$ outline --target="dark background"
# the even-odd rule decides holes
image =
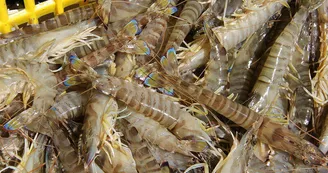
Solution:
[[[19,9],[24,8],[24,4],[23,0],[6,0],[7,8],[12,9]],[[47,1],[45,0],[35,0],[36,5],[37,3]]]

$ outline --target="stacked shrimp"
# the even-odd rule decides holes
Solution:
[[[306,172],[327,171],[327,123],[325,106],[327,102],[326,81],[327,32],[326,23],[328,19],[326,9],[327,3],[322,0],[304,1],[300,2],[280,0],[243,1],[239,0],[221,0],[211,1],[191,0],[180,2],[176,0],[143,0],[121,1],[101,0],[66,12],[37,24],[28,25],[0,36],[0,152],[0,172],[128,172],[226,172]]]

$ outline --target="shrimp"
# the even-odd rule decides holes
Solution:
[[[57,98],[57,102],[47,111],[46,116],[58,121],[63,122],[64,122],[69,119],[73,119],[79,116],[83,113],[85,108],[84,108],[87,103],[89,94],[82,94],[78,92],[74,91],[70,92],[68,92],[68,93],[59,98]]]
[[[326,1],[318,10],[320,26],[321,35],[320,39],[323,41],[321,41],[320,52],[320,57],[319,61],[320,63],[318,68],[317,73],[313,79],[312,80],[312,95],[314,96],[315,106],[320,108],[318,109],[323,109],[322,106],[327,102],[328,98],[326,90],[327,78],[326,80],[327,68],[327,49],[328,45],[327,44],[328,40],[327,35],[327,27],[328,27],[327,23],[328,23],[326,11],[328,4]],[[328,131],[327,122],[328,116],[326,116],[325,121],[325,122],[320,138],[319,138],[321,142],[319,147],[320,149],[323,153],[327,153],[328,149],[328,142],[327,137]]]
[[[61,172],[61,167],[59,159],[58,159],[53,146],[46,146],[45,157],[45,172],[50,173],[61,173],[62,171]]]
[[[148,143],[148,148],[158,163],[163,163],[168,162],[169,167],[173,169],[179,170],[183,170],[187,169],[187,166],[191,164],[189,163],[192,163],[192,157],[184,155],[183,154],[170,152],[163,150],[157,146],[153,145]]]
[[[204,87],[212,91],[216,91],[219,89],[221,89],[220,93],[224,95],[226,94],[226,89],[228,81],[227,82],[228,74],[228,58],[227,53],[224,47],[219,43],[217,39],[213,34],[213,33],[210,29],[208,23],[205,23],[205,30],[208,37],[210,41],[211,46],[210,55],[210,59],[207,64],[207,68],[205,72],[204,79]]]
[[[31,36],[39,33],[49,31],[65,26],[74,24],[85,20],[90,19],[95,12],[95,7],[96,7],[94,3],[86,5],[67,11],[52,18],[42,22],[39,24],[32,24],[28,25],[16,30],[9,33],[0,35],[0,39],[6,43],[25,37]]]
[[[36,63],[25,61],[19,61],[15,64],[18,70],[19,69],[25,73],[28,77],[28,82],[27,80],[25,84],[24,89],[26,89],[26,94],[23,93],[23,102],[25,106],[27,101],[28,101],[32,93],[34,94],[33,105],[31,108],[29,108],[6,123],[4,127],[9,130],[13,130],[21,127],[32,122],[40,113],[46,110],[54,103],[54,99],[57,93],[55,88],[57,80],[53,73],[49,69],[47,64],[43,63]]]
[[[271,121],[282,124],[286,124],[286,117],[288,109],[288,100],[284,97],[282,96],[285,95],[285,94],[282,89],[279,93],[279,96],[275,98],[275,99],[268,110],[264,112],[263,111],[263,115],[269,117]],[[257,142],[254,148],[254,154],[263,162],[270,158],[270,154],[274,153],[273,149],[270,149],[268,145],[261,142],[262,141],[257,141]],[[282,155],[288,155],[288,153],[280,152],[282,151],[277,151],[276,154],[272,154],[279,157]],[[282,164],[291,164],[291,160],[287,160]],[[282,165],[278,162],[274,161],[272,162],[276,162],[277,166],[278,166]],[[269,166],[275,167],[274,163],[272,163],[273,164]]]
[[[161,169],[160,166],[155,159],[148,147],[147,143],[145,141],[141,141],[139,142],[131,142],[129,146],[129,147],[131,150],[134,158],[136,162],[136,167],[139,173],[145,173],[149,172],[156,173],[161,173]]]
[[[53,123],[51,124],[52,128],[52,129],[57,128],[56,130],[53,130],[52,138],[55,146],[57,149],[59,153],[59,158],[62,164],[65,171],[70,172],[80,172],[84,170],[83,165],[79,163],[78,155],[76,150],[72,145],[70,141],[64,133],[64,131],[58,126]]]
[[[319,19],[320,25],[319,24],[321,36],[320,37],[321,42],[320,49],[320,56],[319,61],[320,63],[315,76],[312,80],[312,87],[313,87],[312,91],[312,95],[314,99],[316,108],[317,107],[322,107],[327,102],[328,98],[327,89],[326,90],[327,82],[326,76],[327,72],[327,67],[326,69],[327,63],[327,44],[328,40],[327,35],[327,23],[328,23],[326,11],[328,4],[326,1],[318,10]]]
[[[299,10],[294,16],[291,22],[290,22],[279,36],[272,47],[262,70],[252,90],[253,96],[248,105],[248,107],[256,111],[257,112],[262,111],[266,112],[268,108],[273,102],[279,91],[280,86],[283,82],[283,78],[287,73],[287,69],[292,53],[295,49],[295,44],[301,31],[303,25],[308,15],[308,11],[303,5]]]
[[[138,22],[134,19],[127,24],[125,26],[118,34],[116,38],[112,40],[111,41],[108,45],[93,52],[81,58],[82,61],[86,62],[89,66],[94,67],[103,62],[108,56],[109,55],[123,49],[128,47],[133,48],[131,49],[135,48],[138,50],[132,50],[132,53],[133,52],[137,54],[146,55],[150,53],[150,51],[146,43],[138,41],[135,41],[131,40],[135,37],[135,35],[138,31]],[[131,51],[131,50],[126,49],[126,51]]]
[[[161,171],[160,165],[157,163],[151,152],[148,147],[147,142],[142,139],[135,127],[131,126],[129,126],[129,122],[125,121],[127,120],[122,119],[121,121],[120,119],[120,124],[119,128],[122,129],[125,139],[129,140],[129,145],[128,145],[131,150],[134,159],[136,163],[136,168],[140,173],[144,173],[151,172],[160,173]]]
[[[98,14],[102,20],[105,24],[112,22],[118,21],[123,19],[132,17],[147,10],[147,9],[150,5],[152,2],[152,0],[141,0],[126,1],[128,0],[121,1],[101,0],[98,1],[98,5],[100,8]]]
[[[93,160],[96,154],[99,150],[98,147],[100,147],[101,142],[105,137],[105,129],[100,125],[104,119],[104,115],[105,117],[108,109],[112,108],[108,104],[110,99],[111,98],[106,95],[100,94],[102,93],[95,92],[90,99],[86,107],[86,113],[85,111],[86,116],[84,120],[84,124],[82,130],[83,130],[83,134],[82,138],[85,144],[84,146],[85,146],[84,150],[86,154],[85,155],[87,165],[89,165]]]
[[[302,159],[309,163],[317,165],[323,164],[327,163],[327,159],[323,155],[313,144],[295,135],[291,132],[285,127],[278,123],[273,122],[267,117],[263,117],[256,112],[244,106],[234,102],[220,95],[216,95],[216,94],[206,89],[203,89],[193,84],[190,84],[180,80],[177,77],[165,75],[161,75],[166,82],[167,83],[173,83],[176,85],[171,85],[176,91],[178,93],[191,97],[198,102],[207,106],[234,122],[238,125],[246,129],[249,129],[255,121],[261,121],[261,123],[258,131],[256,134],[261,141],[272,146],[273,147],[278,148],[291,154],[298,158]],[[308,150],[304,150],[305,147]]]
[[[191,152],[201,152],[207,144],[203,142],[196,142],[185,140],[179,140],[164,127],[162,126],[157,122],[156,121],[135,112],[131,111],[132,115],[129,116],[124,119],[130,123],[129,126],[131,128],[135,128],[140,136],[147,141],[153,144],[157,145],[162,149],[172,152],[176,152],[189,156],[191,156]]]
[[[36,136],[35,141],[35,142],[31,144],[30,148],[25,148],[25,152],[22,159],[20,163],[15,171],[15,173],[18,172],[23,173],[27,173],[31,171],[36,172],[42,172],[42,168],[44,163],[44,155],[45,145],[47,141],[47,137],[44,135],[40,134]]]
[[[314,72],[317,68],[318,64],[316,63],[318,60],[320,56],[320,50],[319,52],[320,43],[319,39],[320,35],[318,19],[318,10],[314,10],[316,11],[311,12],[309,16],[310,28],[309,27],[310,39],[310,67],[311,75],[315,73]],[[313,75],[312,77],[314,77]]]
[[[20,136],[15,134],[13,134],[8,137],[4,138],[5,137],[0,137],[0,150],[2,151],[0,157],[0,168],[6,167],[6,165],[9,165],[12,158],[15,158],[19,151],[23,148],[24,140],[25,139]]]
[[[156,56],[156,51],[157,53],[159,48],[158,45],[159,41],[161,40],[167,28],[167,21],[165,17],[160,17],[156,18],[147,23],[146,27],[143,30],[140,34],[138,38],[139,39],[145,41],[150,49],[151,54],[149,55],[151,56],[143,55],[136,56],[136,60],[139,65],[143,65],[147,63],[151,60],[151,58]]]
[[[28,89],[32,87],[31,85],[27,85],[28,82],[29,81],[30,81],[29,77],[24,71],[24,70],[17,68],[1,68],[0,71],[1,76],[0,87],[1,94],[0,97],[0,107],[2,110],[6,106],[10,104],[18,94],[22,93],[26,96],[28,96],[28,92],[32,92],[32,88],[30,91]],[[24,107],[28,106],[26,104],[29,98],[27,97],[23,97],[23,98]],[[26,88],[25,85],[26,85],[28,86]]]
[[[140,113],[144,114],[145,116],[153,119],[170,130],[181,139],[190,136],[210,141],[209,136],[205,133],[200,124],[200,120],[196,118],[191,116],[188,112],[181,109],[178,104],[171,101],[164,95],[155,92],[147,88],[143,88],[142,86],[113,77],[109,77],[105,78],[98,78],[93,81],[93,86],[99,91],[106,95],[110,95],[123,102]]]
[[[58,155],[60,161],[61,161],[63,168],[66,172],[83,172],[84,168],[82,164],[79,161],[79,159],[77,151],[73,146],[67,135],[61,126],[57,123],[51,119],[45,116],[41,116],[41,117],[31,124],[26,127],[32,131],[44,134],[52,138],[53,143],[59,154]]]
[[[291,63],[297,71],[297,77],[299,81],[295,83],[290,81],[289,83],[290,88],[294,91],[294,102],[295,110],[290,113],[290,120],[294,123],[289,123],[289,127],[295,132],[300,133],[298,127],[303,131],[307,131],[307,127],[311,119],[314,114],[314,105],[313,98],[308,94],[306,92],[303,87],[310,91],[311,91],[311,80],[309,74],[309,68],[310,42],[310,38],[308,28],[309,23],[307,22],[303,28],[298,41],[298,45],[302,52],[296,50],[293,55]]]
[[[170,8],[170,1],[166,0],[158,0],[156,3],[152,4],[152,5],[144,14],[140,14],[135,17],[135,20],[142,25],[146,25],[145,29],[143,31],[138,38],[139,41],[144,41],[148,46],[149,52],[145,53],[140,56],[137,57],[138,64],[144,64],[148,62],[150,58],[150,54],[155,57],[155,52],[157,48],[157,43],[160,39],[162,34],[166,29],[167,25],[167,13],[173,13],[177,10],[174,7]],[[110,27],[111,32],[113,32],[112,35],[115,35],[115,32],[117,32],[118,28],[122,28],[122,26],[126,21],[127,20],[124,20],[116,22]],[[143,47],[141,50],[144,49]]]
[[[156,63],[152,63],[139,67],[141,68],[136,69],[135,72],[134,78],[136,79],[138,83],[140,82],[145,85],[155,89],[160,92],[167,95],[171,95],[172,97],[174,90],[173,92],[172,88],[161,87],[157,84],[158,78],[157,80],[158,75],[156,74],[159,68],[160,68],[160,64]],[[164,66],[165,68],[165,65]]]
[[[146,141],[142,139],[135,127],[129,125],[129,122],[123,119],[118,122],[120,122],[118,128],[120,128],[124,135],[125,139],[127,139],[129,143],[128,145],[131,150],[134,159],[136,163],[136,169],[141,173],[151,172],[160,173],[161,171],[160,165],[158,164],[149,149]]]
[[[248,161],[250,158],[250,154],[251,156],[253,147],[253,143],[256,137],[254,135],[259,127],[255,126],[260,124],[258,123],[254,123],[254,126],[245,133],[241,139],[240,142],[236,139],[234,141],[233,145],[229,154],[225,159],[219,162],[215,169],[216,172],[246,172]]]
[[[177,11],[177,8],[173,6],[175,4],[175,0],[158,0],[150,6],[144,14],[140,14],[135,17],[136,20],[143,26],[145,26],[145,30],[140,34],[139,39],[144,41],[148,44],[149,44],[151,55],[152,57],[156,56],[156,51],[160,49],[161,48],[157,46],[157,43],[161,40],[163,40],[162,36],[165,32],[167,28],[167,22],[169,18],[169,16]],[[139,60],[140,64],[144,64],[149,61],[150,57],[148,56],[142,56],[137,58]]]
[[[96,158],[96,162],[104,172],[111,173],[109,172],[122,173],[126,173],[124,172],[133,173],[137,173],[136,166],[136,164],[133,158],[131,151],[128,147],[123,146],[119,147],[120,146],[115,145],[111,147],[110,146],[109,142],[105,142],[103,146],[99,156]],[[110,161],[109,158],[115,158]]]
[[[5,122],[7,118],[11,118],[16,115],[22,112],[24,110],[20,109],[25,106],[24,105],[22,101],[21,102],[21,97],[23,96],[19,95],[17,96],[16,96],[14,100],[7,106],[0,111],[0,124],[4,123],[4,120]]]
[[[280,151],[274,151],[266,162],[264,162],[255,157],[255,154],[251,155],[250,159],[248,162],[247,169],[246,167],[247,172],[289,172],[292,170],[299,171],[293,167],[295,166],[291,163],[292,161],[293,160],[289,156],[284,153]]]
[[[222,16],[224,21],[224,17],[227,17],[233,15],[234,12],[240,8],[243,3],[243,1],[241,0],[227,0],[229,1],[223,0],[218,0],[214,1],[206,1],[211,3],[210,4],[209,8],[203,13],[203,15],[207,15],[209,14],[217,18],[222,18]]]
[[[102,38],[100,40],[96,40],[89,44],[84,46],[77,47],[71,50],[79,57],[83,57],[87,55],[96,50],[98,50],[110,44],[111,44],[111,40],[108,36],[107,34],[104,26],[98,26],[93,32],[92,30],[92,34],[94,34]],[[87,62],[85,63],[89,64],[89,62]],[[108,57],[107,55],[106,57]]]
[[[190,49],[183,51],[177,55],[177,58],[180,59],[178,69],[181,75],[189,71],[192,71],[199,67],[206,64],[208,61],[210,54],[211,45],[209,44],[208,40],[205,35],[203,35],[199,37],[201,38],[196,39],[190,47]]]
[[[172,47],[177,50],[189,32],[192,27],[192,26],[200,16],[202,12],[206,6],[195,0],[191,0],[187,1],[179,17],[179,19],[175,25],[173,30],[169,37],[168,41],[164,50],[164,52],[167,52]]]
[[[10,43],[4,45],[0,45],[0,66],[9,65],[13,63],[11,62],[19,57],[29,56],[27,55],[33,54],[38,51],[43,51],[43,48],[47,45],[48,45],[52,44],[53,46],[58,45],[68,36],[74,35],[74,33],[78,33],[83,31],[88,28],[95,26],[95,22],[92,22],[86,21],[70,26],[63,27],[55,30],[43,33],[38,34],[27,38],[23,38]],[[37,40],[39,41],[34,41]]]
[[[44,134],[48,136],[52,139],[54,145],[58,152],[58,155],[60,162],[56,161],[57,169],[61,169],[65,170],[65,172],[81,172],[84,170],[83,166],[79,161],[79,159],[78,154],[76,148],[73,147],[73,143],[69,139],[66,133],[60,125],[52,119],[46,116],[40,116],[37,120],[27,126],[28,129],[34,132],[36,132]],[[60,167],[61,164],[63,168]]]
[[[257,31],[251,36],[250,36],[242,46],[238,52],[236,59],[234,62],[232,70],[230,76],[230,93],[237,95],[237,99],[236,102],[241,103],[245,102],[247,100],[249,91],[251,90],[251,85],[254,71],[253,70],[254,63],[256,62],[257,58],[257,52],[260,48],[268,31],[268,26],[264,25]]]
[[[178,153],[174,153],[167,151],[163,150],[156,146],[151,144],[148,142],[143,140],[142,137],[135,127],[130,125],[125,119],[121,121],[122,126],[127,127],[123,130],[125,138],[130,142],[129,147],[132,152],[137,165],[137,170],[142,173],[145,172],[160,172],[164,171],[163,168],[160,168],[159,163],[163,163],[168,161],[171,168],[183,170],[186,169],[186,165],[191,161],[192,157],[186,156],[182,154]]]
[[[113,63],[114,55],[114,54],[110,55],[106,55],[102,56],[98,59],[95,62],[95,59],[82,59],[84,60],[83,63],[95,66],[94,68],[95,72],[93,73],[107,74],[111,74],[116,73],[112,71],[116,69],[114,68],[113,70],[112,66],[115,67],[115,63]],[[58,92],[64,92],[67,88],[68,87],[66,81],[67,83],[66,79],[67,75],[71,75],[76,74],[76,71],[69,65],[63,67],[63,70],[59,70],[61,71],[55,73],[55,75],[57,79],[57,84],[58,82],[57,88]],[[78,59],[77,55],[73,52],[71,52],[69,56],[69,59]]]
[[[116,71],[117,71],[116,66],[116,62],[115,64],[114,59],[116,59],[116,57],[110,57],[110,59],[105,60],[103,63],[95,67],[94,69],[97,73],[99,75],[111,75],[111,76],[115,75]]]
[[[228,50],[234,47],[256,31],[265,23],[276,13],[281,10],[283,6],[282,4],[283,4],[287,5],[287,1],[283,0],[285,1],[270,1],[268,2],[264,5],[256,9],[249,12],[240,18],[239,18],[228,23],[223,26],[212,28],[212,30],[219,41],[226,50]]]

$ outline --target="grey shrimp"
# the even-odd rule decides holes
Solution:
[[[25,148],[25,152],[21,161],[17,168],[14,172],[20,173],[37,172],[41,173],[44,160],[44,154],[45,146],[47,141],[47,137],[44,135],[40,134],[36,136],[35,141],[31,144],[30,148]]]
[[[56,153],[55,152],[55,148],[52,146],[46,146],[45,153],[45,172],[50,173],[62,173],[61,166],[61,164]]]
[[[180,140],[178,139],[170,132],[164,127],[154,120],[150,118],[146,117],[141,114],[136,113],[132,111],[131,110],[131,115],[125,118],[130,124],[128,125],[132,128],[134,127],[138,132],[138,133],[142,138],[151,143],[157,145],[162,149],[172,152],[177,152],[188,156],[192,156],[191,152],[202,152],[206,145],[206,143],[202,142],[195,142],[191,140]]]
[[[210,59],[207,64],[207,68],[205,72],[204,79],[204,87],[212,91],[218,91],[225,96],[227,91],[226,91],[228,80],[228,58],[226,50],[219,42],[218,40],[210,29],[210,24],[206,22],[205,23],[205,28],[208,39],[209,38],[211,46],[210,55]]]
[[[97,152],[98,154],[100,145],[105,137],[106,133],[104,127],[102,126],[102,122],[106,115],[107,111],[107,110],[112,105],[108,105],[109,101],[111,98],[106,95],[96,92],[94,92],[89,101],[86,107],[86,111],[85,112],[86,116],[84,120],[84,124],[82,129],[83,131],[82,139],[85,144],[85,148],[84,149],[86,161],[87,165],[91,165],[90,164],[94,159],[96,154]]]
[[[311,74],[314,74],[314,71],[317,69],[318,65],[316,62],[317,62],[320,56],[320,52],[319,50],[320,44],[320,40],[319,42],[320,36],[318,14],[318,10],[314,10],[316,11],[311,12],[309,16],[310,27],[309,31],[310,35],[310,56],[309,54],[310,60],[310,66]]]
[[[80,162],[79,164],[78,154],[76,150],[72,145],[72,144],[69,139],[65,134],[65,133],[62,128],[57,125],[56,126],[54,122],[50,122],[51,124],[51,128],[53,129],[53,133],[51,136],[55,146],[57,149],[59,153],[59,158],[62,164],[65,171],[70,172],[75,172],[82,171],[84,170],[83,166]]]
[[[206,6],[207,5],[202,4],[196,0],[190,0],[186,2],[177,22],[176,23],[172,32],[168,40],[168,42],[164,50],[165,54],[172,46],[176,51],[178,49],[192,27],[192,26],[197,20],[200,16]]]
[[[30,54],[33,54],[44,51],[45,46],[53,44],[53,46],[58,45],[67,37],[83,31],[91,27],[95,26],[95,22],[94,21],[92,22],[86,21],[70,26],[63,27],[55,30],[43,33],[37,34],[33,36],[27,38],[23,38],[10,43],[4,45],[0,45],[0,65],[3,66],[7,64],[9,65],[12,64],[13,60],[19,58],[17,57],[22,57],[26,56]],[[39,41],[34,41],[37,40]]]
[[[56,103],[46,112],[46,116],[50,117],[51,118],[60,122],[64,122],[69,119],[73,119],[79,116],[84,112],[85,108],[84,108],[87,103],[89,94],[88,93],[80,94],[82,93],[76,91],[72,91],[56,99]]]
[[[253,70],[254,64],[257,60],[257,56],[256,51],[261,48],[262,43],[264,43],[264,36],[265,38],[267,31],[268,33],[268,26],[264,25],[257,31],[251,36],[250,36],[242,46],[238,52],[236,59],[234,62],[232,70],[230,76],[230,93],[232,93],[237,96],[237,100],[235,100],[239,103],[243,103],[247,100],[248,96],[249,91],[250,92],[252,84],[252,80],[254,72]]]
[[[315,76],[312,80],[312,87],[313,85],[312,95],[314,99],[316,107],[319,107],[319,111],[321,111],[321,107],[326,103],[327,103],[328,98],[327,89],[327,77],[326,79],[327,70],[326,65],[327,67],[327,48],[328,38],[327,34],[328,22],[328,18],[326,12],[326,10],[328,6],[328,2],[326,1],[323,5],[319,7],[318,12],[319,18],[320,38],[321,42],[320,47],[320,55],[319,62],[320,62]]]
[[[292,59],[291,63],[294,67],[297,72],[297,80],[299,80],[295,82],[291,81],[289,83],[290,88],[294,91],[293,95],[294,103],[292,106],[292,110],[289,115],[291,123],[289,123],[289,127],[296,133],[302,131],[307,131],[307,127],[309,124],[314,113],[314,103],[313,98],[303,89],[306,88],[309,92],[312,89],[310,76],[309,75],[309,68],[310,42],[310,38],[308,29],[309,25],[307,21],[303,28],[298,41],[298,45],[301,50],[295,50]]]
[[[68,136],[61,126],[56,122],[49,118],[45,116],[41,116],[41,117],[36,120],[38,121],[33,122],[26,127],[34,132],[42,133],[52,138],[53,143],[59,154],[58,155],[60,161],[61,161],[63,168],[66,172],[83,172],[84,170],[83,164],[80,164],[77,150],[73,145]]]
[[[160,168],[159,163],[163,163],[168,161],[170,168],[184,170],[192,159],[192,157],[184,155],[179,153],[175,153],[160,149],[159,147],[152,144],[142,139],[142,137],[137,129],[125,120],[120,121],[123,126],[128,128],[123,129],[124,135],[126,139],[130,142],[128,147],[130,147],[137,165],[137,170],[142,173],[151,172],[159,172],[163,171],[163,168]]]
[[[240,141],[236,139],[234,139],[233,145],[231,150],[228,155],[225,159],[219,162],[215,169],[216,172],[246,172],[247,166],[250,159],[250,157],[254,148],[253,144],[256,139],[257,138],[253,135],[255,134],[258,127],[255,127],[260,124],[258,123],[254,123],[253,127],[246,132],[242,137]]]
[[[139,35],[138,39],[145,41],[150,49],[151,53],[150,56],[144,55],[142,55],[136,56],[136,60],[138,64],[139,65],[143,65],[151,61],[152,59],[152,57],[156,57],[156,53],[158,52],[159,47],[158,43],[159,44],[167,28],[167,21],[165,17],[159,17],[152,20],[150,21]]]
[[[311,143],[295,135],[285,127],[278,123],[271,121],[269,117],[264,117],[256,112],[240,104],[234,102],[221,95],[218,95],[206,89],[203,89],[193,84],[188,83],[178,79],[177,77],[171,76],[162,75],[167,82],[174,84],[175,85],[171,85],[178,93],[189,96],[201,104],[203,104],[211,108],[222,115],[236,123],[238,125],[246,129],[250,128],[254,122],[259,121],[261,122],[258,132],[256,134],[261,141],[281,150],[285,151],[295,156],[312,164],[318,165],[327,163],[327,159],[318,149],[318,148]],[[308,150],[304,150],[305,147]]]
[[[256,111],[256,112],[263,111],[269,107],[273,102],[276,97],[283,82],[283,78],[287,73],[287,68],[290,61],[292,54],[295,49],[295,44],[301,31],[303,25],[308,15],[308,11],[303,5],[299,10],[294,16],[292,20],[286,27],[276,40],[271,49],[267,59],[261,72],[252,90],[253,96],[248,105],[252,109]]]
[[[120,51],[124,51],[128,53],[133,53],[141,55],[147,55],[150,53],[150,49],[148,47],[146,43],[141,40],[134,40],[135,36],[135,35],[138,31],[138,24],[137,20],[133,19],[127,24],[125,26],[117,35],[114,39],[110,39],[108,44],[106,46],[92,52],[85,56],[81,57],[81,61],[82,60],[88,64],[89,66],[94,67],[98,65],[110,57],[108,56],[110,55],[120,50]]]
[[[135,0],[131,1],[126,0],[120,1],[102,0],[98,0],[98,5],[100,9],[98,13],[98,14],[105,24],[107,24],[135,16],[140,13],[146,11],[149,6],[151,5],[152,1],[150,0],[143,0],[139,1]]]
[[[100,25],[102,26],[98,26],[94,31],[93,29],[92,34],[94,34],[102,38],[100,40],[96,40],[94,41],[88,45],[77,47],[71,50],[79,57],[83,57],[91,53],[96,50],[98,50],[110,44],[110,39],[104,26]],[[92,63],[88,61],[84,61],[88,64],[92,64]],[[110,56],[105,56],[104,59],[108,58]]]
[[[327,65],[328,61],[327,60],[328,34],[327,30],[328,26],[328,19],[326,11],[328,6],[328,2],[326,0],[325,2],[318,10],[321,35],[320,36],[321,43],[320,48],[320,57],[319,61],[320,63],[318,68],[317,73],[313,79],[312,80],[312,88],[313,86],[312,95],[314,96],[314,100],[316,104],[319,108],[319,111],[321,111],[322,107],[327,101],[328,95],[326,90],[327,78],[326,80],[327,72]],[[319,145],[320,150],[326,154],[328,150],[328,134],[328,127],[327,125],[328,119],[326,115],[324,126],[319,139],[320,139],[320,147]]]
[[[6,167],[10,164],[9,162],[13,159],[11,158],[15,158],[18,152],[21,151],[24,145],[24,138],[16,134],[13,134],[8,137],[0,137],[0,150],[3,151],[0,156],[0,167],[1,171],[9,168],[10,167]]]
[[[234,47],[256,31],[264,24],[276,13],[282,9],[283,5],[288,3],[284,0],[282,1],[271,1],[267,3],[261,7],[248,13],[241,17],[228,23],[223,26],[212,28],[213,31],[216,36],[225,49],[228,50]]]
[[[29,76],[29,81],[26,81],[24,88],[26,91],[25,97],[23,93],[23,97],[27,102],[31,96],[34,95],[33,103],[32,107],[27,109],[6,123],[4,127],[9,130],[13,130],[21,127],[32,122],[42,111],[42,113],[50,107],[54,102],[55,97],[57,93],[56,88],[57,80],[53,73],[49,69],[48,65],[44,63],[35,63],[27,61],[18,61],[16,64],[17,68],[23,70],[25,74]]]
[[[39,24],[31,24],[16,30],[9,33],[0,35],[0,39],[6,43],[8,43],[18,39],[34,35],[39,33],[48,31],[65,26],[74,24],[91,18],[95,12],[95,8],[96,6],[95,3],[83,6],[67,11],[52,18],[42,22]]]
[[[124,134],[124,136],[129,142],[129,148],[130,148],[136,163],[136,169],[141,173],[153,172],[157,173],[161,173],[161,169],[159,165],[156,161],[148,147],[147,142],[143,140],[139,134],[139,132],[133,126],[129,126],[129,123],[125,120],[120,120],[121,124],[120,128],[121,128]],[[122,128],[123,126],[128,128]]]
[[[158,163],[163,163],[168,162],[168,164],[171,169],[178,170],[183,170],[187,169],[188,165],[190,165],[192,162],[192,157],[184,155],[179,153],[175,153],[169,152],[149,143],[148,144],[148,148],[152,154],[155,158]]]
[[[119,173],[137,173],[136,167],[136,163],[134,159],[131,151],[128,147],[115,145],[111,146],[108,141],[106,141],[103,146],[99,156],[96,158],[96,162],[101,169],[105,172],[108,173],[112,172]],[[109,159],[111,158],[116,158],[114,159]]]
[[[181,109],[178,103],[174,103],[167,98],[168,96],[163,95],[142,86],[113,77],[108,77],[106,78],[99,78],[94,81],[93,84],[97,90],[107,95],[110,95],[123,102],[127,105],[140,113],[143,113],[145,116],[150,117],[164,126],[170,130],[180,138],[189,137],[191,136],[196,138],[201,137],[201,139],[211,141],[208,135],[203,129],[200,120],[194,117],[186,111]]]
[[[161,170],[160,165],[159,165],[154,157],[148,147],[147,142],[143,141],[139,142],[130,142],[129,148],[131,149],[133,156],[136,162],[136,167],[139,173],[145,173],[149,172],[156,173],[161,173]]]
[[[177,55],[180,60],[179,63],[178,70],[180,74],[183,74],[189,71],[193,71],[199,67],[206,64],[207,63],[209,59],[211,46],[205,34],[194,40],[193,42],[190,46],[190,50],[188,49],[183,51]]]

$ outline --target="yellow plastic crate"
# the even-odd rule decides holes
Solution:
[[[47,14],[53,13],[56,15],[63,13],[65,7],[75,4],[84,5],[88,3],[88,1],[86,0],[48,0],[39,4],[35,5],[35,4],[34,0],[24,0],[25,9],[11,15],[8,15],[7,5],[5,0],[0,0],[0,33],[6,33],[10,32],[12,27],[17,26],[21,24],[27,23],[32,24],[37,24],[38,22],[38,18]]]

